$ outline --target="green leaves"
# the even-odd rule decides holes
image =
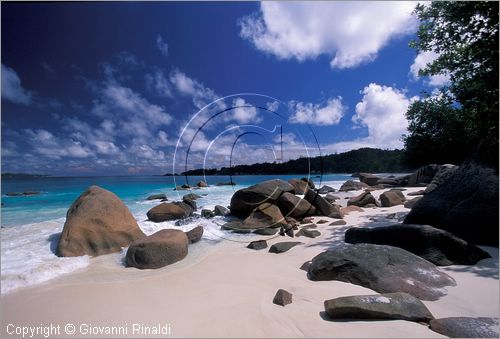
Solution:
[[[409,161],[414,163],[443,162],[452,162],[459,163],[473,155],[498,169],[498,58],[498,28],[498,2],[472,1],[439,1],[424,5],[420,4],[415,8],[415,13],[421,21],[416,39],[409,44],[419,51],[433,51],[439,54],[438,58],[420,71],[420,75],[428,76],[442,74],[449,74],[451,83],[448,88],[442,88],[439,95],[434,97],[425,94],[423,99],[412,104],[407,113],[409,121],[409,135],[404,138]],[[480,155],[477,149],[477,144],[481,144]]]

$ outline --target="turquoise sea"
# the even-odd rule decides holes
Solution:
[[[226,222],[226,218],[218,217],[211,219],[194,218],[180,225],[171,222],[154,223],[147,220],[146,212],[160,202],[144,200],[151,194],[165,193],[170,201],[181,200],[189,191],[175,191],[174,186],[186,184],[186,178],[178,176],[138,176],[106,177],[47,177],[23,179],[2,179],[1,196],[2,205],[1,210],[1,291],[7,293],[19,288],[43,282],[64,274],[86,267],[90,262],[90,258],[86,256],[73,258],[60,258],[54,255],[54,251],[65,221],[66,211],[75,199],[89,186],[98,185],[113,192],[128,206],[144,233],[151,234],[161,229],[170,228],[178,228],[186,231],[200,224],[204,226],[205,232],[202,240],[213,244],[229,239],[229,234],[225,231],[220,230],[220,226]],[[228,206],[234,191],[266,180],[278,178],[285,180],[307,176],[294,175],[262,176],[232,176],[236,186],[215,186],[220,182],[230,182],[229,176],[188,177],[188,183],[193,186],[202,179],[211,186],[193,191],[203,197],[197,200],[198,212],[203,208],[213,209],[216,204]],[[320,177],[314,175],[310,176],[317,186],[328,185],[338,189],[342,183],[351,178],[351,174],[327,174]],[[23,192],[26,191],[40,191],[39,195],[25,196],[6,196],[10,192]]]

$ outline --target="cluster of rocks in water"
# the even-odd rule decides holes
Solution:
[[[318,225],[326,224],[334,226],[345,225],[344,214],[365,209],[401,205],[411,209],[403,222],[374,228],[352,227],[345,231],[345,242],[334,246],[303,264],[301,268],[307,272],[307,278],[313,281],[337,280],[359,285],[371,289],[379,294],[342,297],[324,301],[325,316],[335,319],[398,319],[427,323],[432,330],[445,335],[466,337],[499,334],[491,330],[492,324],[498,326],[498,318],[451,318],[435,319],[420,300],[436,300],[446,294],[446,287],[455,286],[455,280],[436,266],[459,265],[473,265],[490,255],[475,245],[498,245],[498,177],[491,171],[476,165],[453,166],[449,165],[427,165],[412,174],[396,178],[383,178],[367,173],[356,174],[360,181],[349,180],[341,186],[340,191],[363,191],[359,194],[348,199],[346,207],[341,207],[333,188],[326,186],[317,189],[309,179],[270,180],[236,191],[232,197],[229,208],[217,205],[213,210],[203,209],[200,216],[204,218],[223,217],[228,220],[221,229],[237,232],[265,235],[279,234],[294,237],[314,238],[321,235]],[[115,194],[93,185],[83,193],[70,207],[56,252],[60,256],[99,255],[118,251],[127,246],[126,265],[143,269],[157,268],[172,264],[186,257],[190,245],[200,240],[203,234],[203,227],[199,226],[188,232],[167,228],[147,237],[140,229],[131,213]],[[192,192],[183,196],[181,201],[170,202],[165,194],[151,195],[147,200],[159,200],[160,204],[147,211],[148,220],[155,222],[175,220],[179,222],[193,217],[197,209],[196,200],[203,197]],[[267,251],[278,255],[305,243],[298,240],[273,243]],[[292,303],[292,294],[280,288],[272,301],[282,306]],[[267,241],[262,239],[251,242],[247,247],[253,250],[268,249]],[[422,191],[406,194],[417,197],[408,201],[403,193],[404,187],[422,187]],[[325,219],[312,223],[314,215],[339,219],[332,222]],[[386,189],[376,200],[372,192],[379,189]],[[197,188],[207,187],[205,182],[199,182]],[[193,188],[178,186],[177,190]]]

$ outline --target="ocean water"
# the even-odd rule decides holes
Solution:
[[[51,279],[83,268],[90,264],[91,260],[88,256],[69,258],[59,258],[54,254],[57,243],[64,224],[67,210],[74,200],[89,186],[97,185],[113,192],[125,203],[135,217],[144,233],[148,235],[165,228],[176,228],[185,231],[202,224],[205,230],[202,241],[215,244],[225,241],[243,240],[247,235],[238,235],[219,229],[227,221],[228,217],[216,217],[212,219],[194,218],[177,227],[173,221],[154,223],[147,220],[146,214],[149,209],[157,205],[159,201],[149,201],[145,200],[150,194],[165,193],[170,201],[180,200],[190,190],[174,191],[174,186],[186,183],[186,179],[182,177],[154,176],[130,176],[123,177],[52,177],[25,179],[2,179],[1,196],[2,205],[1,212],[1,293],[7,293],[16,289],[47,281]],[[237,190],[266,180],[278,178],[286,180],[303,176],[293,175],[282,175],[278,176],[233,176],[236,186],[215,186],[216,183],[230,181],[228,176],[189,177],[188,184],[195,185],[199,180],[204,180],[211,186],[192,191],[203,197],[197,200],[198,212],[204,208],[213,209],[215,205],[228,206],[232,195]],[[338,189],[342,183],[351,178],[350,174],[328,174],[321,177],[310,176],[317,186],[328,185]],[[29,190],[40,191],[40,195],[26,196],[6,196],[7,192],[23,192]]]

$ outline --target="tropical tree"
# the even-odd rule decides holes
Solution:
[[[433,162],[452,162],[457,163],[473,158],[498,169],[498,124],[499,44],[498,35],[499,3],[492,1],[439,1],[428,4],[418,4],[415,12],[420,21],[416,39],[409,44],[420,52],[433,51],[438,57],[418,72],[422,76],[432,76],[442,74],[449,76],[449,84],[432,93],[424,93],[422,99],[413,103],[408,110],[409,134],[404,137],[408,160],[414,164]]]

